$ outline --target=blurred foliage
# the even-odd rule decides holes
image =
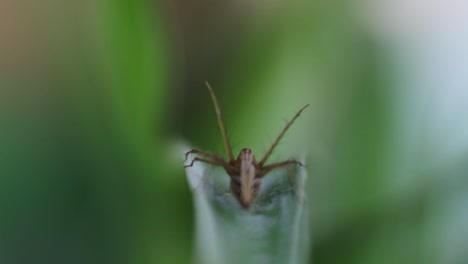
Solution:
[[[303,105],[310,103],[310,107],[288,132],[271,160],[279,160],[306,154],[310,181],[309,187],[311,260],[318,263],[464,263],[467,258],[468,187],[466,173],[468,156],[466,66],[468,62],[467,6],[440,8],[437,0],[421,7],[414,0],[399,4],[387,1],[377,3],[334,1],[217,2],[208,0],[190,3],[179,1],[42,1],[7,1],[0,3],[0,180],[0,263],[188,263],[192,260],[193,215],[189,190],[178,154],[174,154],[175,143],[184,139],[198,148],[224,154],[215,115],[203,80],[209,80],[218,95],[235,151],[247,146],[260,156],[284,124],[280,117],[288,119]],[[422,12],[413,13],[412,5]]]

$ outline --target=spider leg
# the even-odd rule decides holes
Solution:
[[[234,162],[235,160],[229,140],[224,123],[223,118],[218,102],[217,98],[209,83],[206,80],[205,83],[211,95],[215,109],[223,140],[224,145],[228,156],[229,162],[230,163]]]
[[[222,158],[214,154],[209,153],[196,150],[192,150],[186,153],[186,160],[188,155],[188,154],[193,153],[199,154],[206,157],[207,158],[202,158],[198,157],[194,158],[190,164],[189,165],[185,165],[184,168],[191,167],[192,167],[195,162],[198,161],[208,163],[213,165],[222,166],[229,175],[233,174],[233,167]]]
[[[265,163],[269,157],[272,153],[275,148],[278,144],[280,140],[286,132],[288,129],[300,115],[304,109],[308,107],[310,105],[308,104],[307,104],[299,110],[293,118],[288,122],[286,124],[277,137],[271,146],[268,150],[264,155],[263,157],[258,163],[258,164],[261,168]]]
[[[207,159],[197,157],[192,160],[192,162],[188,165],[184,165],[185,168],[190,167],[192,167],[196,161],[208,163],[214,165],[223,166],[223,164],[219,162],[213,160]]]
[[[206,157],[210,158],[214,160],[221,160],[223,159],[219,156],[218,155],[207,152],[194,149],[191,150],[185,153],[185,159],[186,161],[190,153],[191,154],[198,154],[203,156]]]
[[[303,165],[300,161],[294,160],[287,160],[289,161],[280,162],[271,164],[267,166],[265,166],[261,168],[259,173],[259,177],[263,177],[264,176],[268,173],[275,169],[283,167],[294,164],[299,164],[300,166],[304,166]]]

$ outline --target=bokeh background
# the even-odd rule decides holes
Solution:
[[[218,95],[235,151],[248,146],[259,156],[265,151],[287,119],[306,103],[312,104],[287,134],[271,160],[280,160],[306,153],[309,175],[311,263],[468,263],[468,5],[466,1],[449,0],[309,1],[165,1],[115,0],[89,1],[27,1],[1,0],[0,5],[0,263],[191,263],[193,252],[193,208],[179,152],[181,144],[224,154],[213,108],[203,81],[210,81]]]

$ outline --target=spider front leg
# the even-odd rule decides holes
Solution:
[[[289,160],[287,161],[275,163],[259,168],[259,170],[260,168],[259,177],[263,177],[264,176],[268,173],[275,169],[283,167],[294,164],[299,164],[300,166],[304,166],[303,165],[300,161],[294,160]]]
[[[184,166],[185,168],[190,167],[192,167],[195,162],[198,161],[208,163],[214,165],[221,166],[227,171],[225,172],[231,173],[232,171],[231,165],[227,162],[221,157],[210,153],[197,150],[193,149],[195,150],[188,151],[185,155],[185,159],[187,160],[189,154],[193,153],[196,154],[200,154],[200,155],[205,157],[206,158],[202,158],[198,157],[194,158],[190,164],[191,165],[186,165]]]
[[[218,155],[207,152],[202,151],[194,149],[191,150],[185,153],[185,160],[187,160],[188,156],[188,155],[193,154],[199,154],[205,157],[215,160],[220,160],[224,161],[224,159],[219,156]]]
[[[204,162],[207,163],[215,165],[223,166],[224,165],[220,163],[213,160],[212,160],[201,158],[195,157],[189,165],[184,165],[184,168],[191,167],[193,166],[196,161]]]

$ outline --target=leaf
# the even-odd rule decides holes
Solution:
[[[201,162],[196,162],[193,166],[186,168],[187,180],[192,191],[195,210],[195,249],[197,262],[206,264],[215,263],[306,263],[308,259],[308,211],[306,203],[305,186],[307,175],[305,167],[292,167],[285,169],[277,169],[264,177],[259,195],[248,210],[243,209],[237,200],[229,191],[229,177],[222,168],[215,167]]]

